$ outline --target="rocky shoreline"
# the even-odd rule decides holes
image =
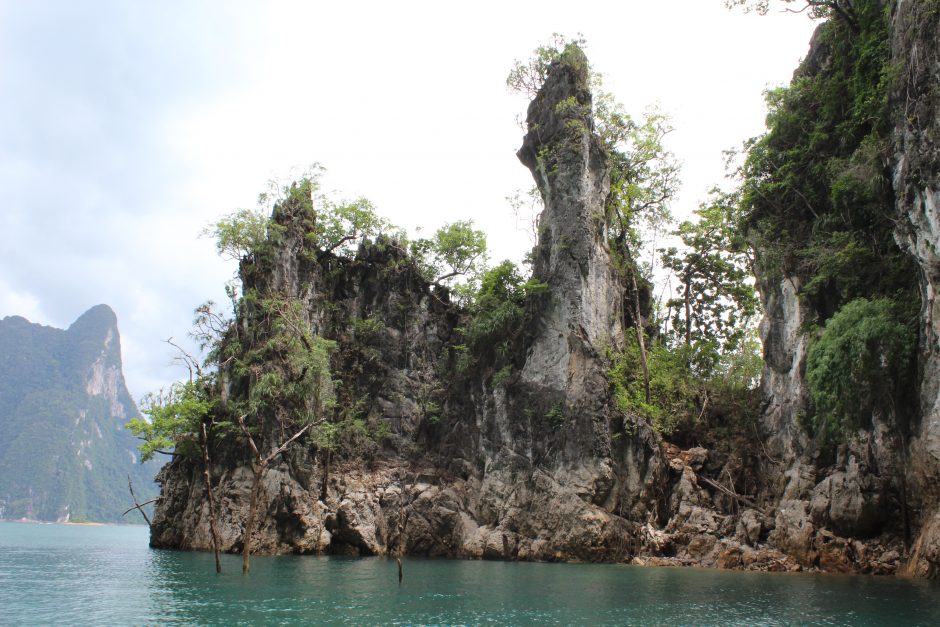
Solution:
[[[761,328],[765,351],[761,414],[751,429],[720,450],[666,443],[646,421],[617,412],[608,383],[605,349],[624,345],[625,321],[636,305],[604,246],[599,220],[611,185],[605,154],[590,117],[591,95],[585,63],[555,63],[528,111],[528,129],[518,157],[530,169],[545,201],[532,275],[549,286],[528,333],[514,340],[511,374],[498,381],[491,366],[456,375],[441,364],[459,341],[460,310],[409,266],[405,255],[382,241],[364,243],[354,259],[336,259],[310,250],[299,225],[305,217],[282,207],[275,219],[288,235],[270,266],[241,266],[245,290],[282,294],[303,304],[306,325],[339,343],[337,372],[355,372],[365,404],[365,422],[387,420],[394,430],[388,442],[362,459],[333,460],[314,446],[293,447],[262,473],[259,523],[252,533],[253,550],[265,553],[380,555],[404,554],[477,559],[612,562],[660,566],[697,566],[775,572],[812,571],[933,576],[940,561],[940,423],[937,419],[937,283],[940,273],[934,226],[940,222],[935,145],[926,139],[935,126],[911,128],[909,116],[898,120],[895,191],[907,231],[899,231],[920,263],[925,301],[921,322],[925,351],[921,388],[923,413],[907,446],[898,439],[892,416],[872,416],[872,424],[827,453],[807,435],[801,421],[808,403],[805,373],[809,338],[803,331],[807,313],[798,276],[759,280],[765,315]],[[162,497],[152,522],[151,546],[210,551],[212,544],[201,462],[179,457],[161,470]],[[252,481],[251,461],[244,448],[228,442],[214,451],[211,473],[222,551],[241,551]],[[906,60],[916,43],[918,64],[910,79],[927,108],[940,59],[933,22],[921,16],[927,2],[892,3],[893,57]],[[368,341],[369,360],[343,343],[354,336],[353,321],[384,320]],[[825,71],[829,49],[815,43],[799,73]],[[429,416],[430,398],[442,411]]]

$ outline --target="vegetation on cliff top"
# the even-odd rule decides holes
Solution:
[[[880,2],[808,2],[809,9],[819,16],[833,16],[816,44],[825,48],[826,68],[812,68],[811,59],[789,87],[769,91],[768,133],[747,143],[739,192],[716,194],[673,232],[682,244],[660,251],[662,267],[654,268],[655,255],[648,245],[672,224],[670,206],[678,185],[678,166],[664,145],[669,121],[656,111],[637,122],[593,81],[597,92],[588,114],[607,152],[612,185],[603,218],[608,249],[628,288],[627,324],[637,331],[620,352],[611,354],[611,384],[617,403],[625,412],[645,415],[663,434],[690,430],[717,405],[737,407],[742,416],[753,411],[761,361],[753,322],[758,310],[753,274],[766,281],[786,274],[801,277],[802,293],[820,325],[833,318],[810,358],[808,379],[819,416],[817,427],[857,423],[833,416],[860,411],[844,402],[845,383],[865,380],[867,373],[826,368],[827,356],[852,344],[837,320],[851,318],[847,304],[866,298],[879,307],[879,323],[866,330],[872,342],[902,361],[909,353],[909,333],[902,333],[915,281],[909,261],[891,240],[891,186],[885,164],[887,87],[892,75],[887,56],[887,28]],[[512,347],[527,322],[527,303],[545,289],[508,261],[488,268],[485,237],[467,220],[444,226],[429,238],[411,241],[377,214],[367,199],[337,202],[320,193],[315,170],[289,185],[277,185],[260,199],[262,211],[240,210],[211,226],[221,255],[240,260],[243,281],[256,269],[269,265],[288,228],[301,228],[307,245],[302,252],[314,264],[330,257],[351,258],[360,240],[391,232],[382,244],[397,247],[428,283],[447,286],[468,314],[454,369],[486,365],[504,382],[513,365]],[[224,369],[230,400],[215,428],[234,433],[233,414],[256,416],[259,429],[266,417],[295,425],[319,422],[311,437],[322,449],[335,450],[346,434],[368,435],[352,410],[335,419],[330,366],[331,343],[310,334],[296,303],[285,295],[256,293],[250,286],[240,297],[232,290],[234,322],[228,319],[209,342],[210,365]],[[538,92],[553,63],[569,63],[589,72],[580,41],[556,37],[525,63],[517,63],[507,81],[511,88],[531,96]],[[154,426],[138,428],[153,450],[196,440],[195,421],[175,415],[164,433]],[[149,409],[152,419],[167,405],[183,410],[182,403],[196,400],[183,384]],[[670,273],[673,291],[661,300],[650,299],[655,273]],[[844,376],[829,389],[821,382]],[[277,217],[286,211],[294,214],[289,222]],[[222,381],[206,380],[203,385],[220,387]],[[766,12],[767,1],[750,5]]]
[[[739,207],[736,196],[718,194],[696,212],[697,221],[683,222],[674,233],[682,244],[658,252],[654,247],[674,224],[671,207],[679,182],[679,166],[665,146],[665,138],[672,129],[666,116],[653,109],[637,121],[603,89],[599,74],[592,73],[581,50],[586,42],[555,35],[549,43],[536,49],[529,61],[516,63],[506,82],[512,90],[534,98],[554,64],[568,65],[589,75],[594,94],[587,117],[605,148],[612,185],[603,217],[607,248],[627,290],[625,326],[634,328],[622,351],[610,352],[610,378],[617,404],[625,413],[644,416],[660,433],[677,435],[676,430],[691,431],[717,405],[752,408],[761,363],[754,325],[758,304],[751,274],[751,254],[736,230]],[[681,287],[660,301],[652,297],[653,282],[659,280]],[[554,155],[543,152],[538,158],[547,164],[554,163]],[[570,129],[578,135],[586,130],[579,125]],[[657,254],[663,265],[656,267]]]
[[[872,412],[896,414],[901,408],[897,399],[913,396],[910,360],[919,303],[916,265],[894,240],[894,196],[889,168],[892,120],[888,104],[889,90],[898,70],[890,62],[888,8],[878,0],[807,2],[819,16],[831,18],[819,28],[810,54],[789,86],[768,91],[768,132],[746,144],[746,157],[741,168],[742,232],[746,232],[755,251],[758,274],[768,287],[785,277],[795,277],[808,315],[808,333],[817,338],[807,362],[807,379],[814,408],[808,424],[823,437],[841,436],[869,423]],[[867,397],[877,390],[881,401]]]

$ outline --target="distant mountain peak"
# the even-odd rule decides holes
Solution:
[[[136,439],[123,427],[126,421],[139,413],[126,387],[122,370],[120,337],[115,312],[103,303],[87,310],[66,330],[34,324],[17,315],[0,320],[0,518],[34,518],[42,520],[77,518],[106,521],[129,520],[120,516],[128,501],[126,478],[130,474],[140,495],[148,498],[155,490],[151,481],[157,465],[137,465]]]
[[[98,329],[105,331],[117,327],[117,316],[110,306],[103,304],[99,304],[92,307],[82,314],[68,329],[69,332],[87,330]]]

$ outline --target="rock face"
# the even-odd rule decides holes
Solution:
[[[549,68],[547,79],[528,109],[527,133],[517,156],[531,170],[545,205],[534,255],[533,277],[547,284],[546,294],[529,311],[529,326],[513,341],[508,362],[483,359],[465,372],[455,368],[467,315],[441,289],[427,284],[393,240],[365,241],[352,259],[319,254],[304,235],[313,217],[285,202],[273,215],[285,232],[281,244],[268,258],[242,261],[241,274],[246,293],[279,294],[301,304],[306,326],[338,344],[331,367],[339,380],[337,403],[370,430],[385,428],[390,435],[381,446],[363,439],[354,454],[332,456],[313,444],[293,447],[263,473],[259,524],[251,533],[256,551],[278,553],[388,554],[402,549],[411,554],[494,559],[625,561],[782,571],[807,569],[888,574],[904,566],[916,574],[932,575],[940,558],[940,356],[936,278],[940,277],[935,85],[940,66],[932,4],[907,0],[892,7],[893,56],[900,63],[911,59],[907,83],[892,96],[897,118],[894,183],[900,220],[896,236],[920,264],[923,294],[921,410],[908,431],[899,416],[878,414],[838,446],[827,448],[809,436],[804,419],[810,409],[805,372],[810,339],[805,329],[814,316],[798,272],[757,278],[766,315],[760,328],[765,347],[762,411],[753,434],[724,454],[698,447],[682,450],[661,440],[645,421],[618,412],[606,377],[606,349],[622,347],[632,303],[605,245],[604,209],[610,189],[607,153],[593,130],[586,59],[571,48]],[[162,495],[150,537],[153,546],[205,550],[212,547],[201,462],[180,458],[161,470]],[[217,445],[211,467],[223,551],[241,551],[253,475],[244,444],[228,440]],[[832,51],[817,36],[799,73],[807,77],[829,70]],[[404,536],[399,533],[400,513],[406,520]]]
[[[834,452],[826,451],[808,437],[799,420],[810,411],[805,375],[809,336],[802,328],[811,313],[801,295],[800,277],[792,275],[760,284],[766,314],[762,326],[766,363],[762,385],[765,403],[760,425],[768,454],[763,465],[765,499],[777,505],[769,541],[805,567],[883,572],[903,571],[923,576],[935,576],[940,555],[940,395],[936,288],[940,276],[938,196],[937,106],[936,83],[940,65],[936,8],[929,3],[908,0],[881,4],[890,11],[891,63],[904,69],[892,87],[890,106],[893,116],[893,183],[897,214],[895,239],[919,265],[922,308],[920,323],[920,408],[909,421],[893,415],[872,415],[870,427],[858,430]],[[830,52],[817,31],[810,53],[797,74],[810,75],[827,70]]]
[[[446,294],[426,284],[390,240],[363,245],[353,260],[307,257],[301,216],[282,206],[275,216],[287,233],[268,272],[243,264],[244,289],[285,292],[302,303],[312,330],[338,342],[336,373],[359,372],[347,388],[364,394],[367,424],[390,423],[395,450],[375,451],[372,463],[344,462],[327,474],[323,455],[298,446],[263,476],[264,517],[254,537],[258,551],[381,554],[398,549],[397,520],[401,506],[408,510],[406,550],[420,554],[513,559],[618,560],[632,556],[637,526],[658,515],[663,464],[657,443],[646,423],[628,425],[612,413],[602,351],[621,342],[624,290],[602,243],[602,210],[609,188],[606,154],[593,131],[586,59],[576,65],[556,63],[529,112],[529,129],[519,158],[532,169],[546,203],[534,277],[548,283],[550,295],[530,331],[515,349],[523,357],[508,380],[497,384],[485,367],[452,381],[441,367],[440,356],[458,342],[459,311],[447,302]],[[155,515],[152,545],[206,550],[210,544],[207,509],[196,467],[182,460],[167,466],[160,476],[164,498]],[[246,461],[233,454],[215,466],[223,549],[240,550],[251,477]],[[352,327],[365,320],[381,320],[366,338]],[[560,103],[573,101],[578,105],[562,111]]]
[[[919,512],[921,525],[908,566],[910,572],[923,575],[937,575],[940,564],[940,301],[937,296],[940,285],[940,152],[937,141],[940,124],[937,119],[940,97],[937,92],[937,78],[940,71],[940,42],[936,7],[930,2],[898,1],[893,8],[893,61],[906,69],[892,95],[893,107],[896,112],[894,181],[899,219],[896,238],[911,254],[919,265],[922,295],[921,336],[923,359],[920,387],[920,418],[912,427],[908,471]]]
[[[607,152],[593,130],[592,97],[587,85],[587,60],[579,50],[568,63],[554,65],[550,78],[529,106],[527,120],[528,132],[518,153],[520,160],[531,170],[544,202],[534,263],[533,276],[550,284],[549,299],[542,322],[545,329],[530,347],[523,376],[526,380],[561,390],[569,385],[572,360],[575,352],[590,352],[604,346],[619,346],[623,340],[623,314],[624,292],[622,281],[614,273],[601,231],[610,182]],[[559,342],[560,337],[570,341]]]
[[[77,519],[111,522],[128,521],[120,515],[131,503],[127,488],[127,475],[131,475],[141,501],[155,495],[153,480],[157,464],[139,465],[136,439],[123,426],[138,413],[124,383],[119,336],[114,312],[104,304],[91,308],[65,331],[33,324],[18,316],[0,319],[0,518],[25,518],[49,521]]]

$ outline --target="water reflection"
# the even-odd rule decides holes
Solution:
[[[242,577],[240,556],[223,555],[223,574],[216,575],[211,554],[149,550],[144,528],[76,528],[72,527],[0,524],[0,624],[189,624],[222,625],[273,623],[420,624],[736,624],[740,625],[815,624],[940,624],[940,586],[931,582],[855,577],[756,574],[688,569],[660,569],[615,565],[534,564],[406,559],[404,584],[399,588],[395,560],[305,556],[253,557],[251,576]]]

